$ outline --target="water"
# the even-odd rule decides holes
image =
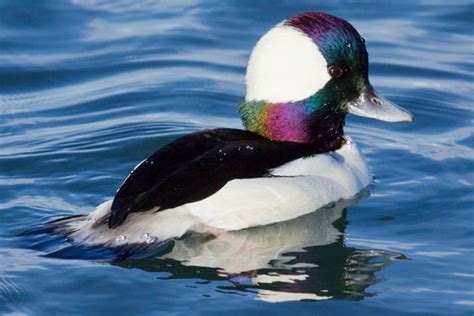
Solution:
[[[452,1],[445,5],[438,1],[336,3],[248,1],[221,2],[199,1],[158,3],[154,1],[1,1],[0,11],[0,314],[151,314],[234,313],[286,315],[291,314],[472,314],[474,309],[473,202],[473,40],[473,3]],[[241,126],[235,107],[244,94],[244,73],[249,52],[259,36],[282,19],[307,10],[321,10],[349,19],[367,40],[371,63],[371,81],[384,95],[415,113],[413,124],[388,124],[349,116],[346,132],[360,145],[375,175],[375,182],[356,204],[336,205],[291,222],[224,235],[212,241],[196,234],[176,242],[170,254],[115,263],[49,255],[60,240],[21,240],[15,234],[61,216],[84,213],[113,196],[116,189],[134,165],[156,149],[182,134],[208,127]]]

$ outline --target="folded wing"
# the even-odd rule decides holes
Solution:
[[[109,228],[114,228],[120,225],[130,213],[146,211],[153,209],[158,211],[201,200],[215,193],[230,180],[259,177],[266,175],[269,169],[276,167],[292,160],[313,154],[309,145],[287,142],[276,142],[270,141],[252,132],[234,129],[217,129],[203,131],[187,135],[174,141],[156,152],[136,167],[119,189],[112,204],[112,208],[108,222]]]

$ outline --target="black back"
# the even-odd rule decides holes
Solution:
[[[120,225],[130,213],[144,211],[156,208],[160,211],[188,203],[199,201],[215,193],[229,181],[235,179],[262,177],[268,174],[269,169],[275,168],[293,160],[336,149],[342,145],[339,143],[336,148],[327,148],[323,145],[313,143],[307,144],[271,141],[255,133],[243,130],[222,128],[211,130],[205,130],[186,135],[170,143],[154,153],[134,169],[119,189],[113,201],[108,226],[114,228]]]

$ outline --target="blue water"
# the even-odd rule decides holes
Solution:
[[[471,1],[356,2],[272,1],[122,1],[78,0],[68,1],[0,0],[0,314],[30,315],[145,314],[214,314],[223,313],[288,315],[343,314],[391,315],[406,314],[472,315],[474,308],[474,222],[473,51],[474,7]],[[333,206],[293,221],[232,234],[213,240],[193,235],[177,242],[169,254],[115,263],[50,255],[63,241],[25,240],[14,235],[58,217],[88,212],[98,204],[108,200],[134,165],[158,148],[180,135],[208,127],[240,127],[236,106],[244,94],[244,73],[250,50],[261,35],[280,20],[309,9],[324,11],[349,19],[366,39],[371,61],[370,74],[374,87],[416,115],[413,124],[389,124],[349,116],[346,131],[363,150],[375,177],[373,185],[359,197],[358,203]]]

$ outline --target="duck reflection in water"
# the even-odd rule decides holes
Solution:
[[[175,242],[172,248],[168,253],[152,257],[114,262],[114,264],[128,268],[137,268],[152,272],[169,272],[169,279],[186,278],[199,278],[207,280],[227,280],[231,282],[229,286],[219,287],[220,290],[235,291],[255,291],[258,299],[273,302],[300,300],[348,299],[357,300],[374,294],[365,291],[368,287],[381,281],[374,275],[395,261],[405,258],[403,254],[373,249],[358,249],[346,246],[344,238],[346,225],[346,208],[358,199],[365,197],[369,194],[365,192],[356,198],[336,203],[312,213],[292,220],[261,227],[238,231],[225,232],[216,236],[212,235],[192,234]]]

